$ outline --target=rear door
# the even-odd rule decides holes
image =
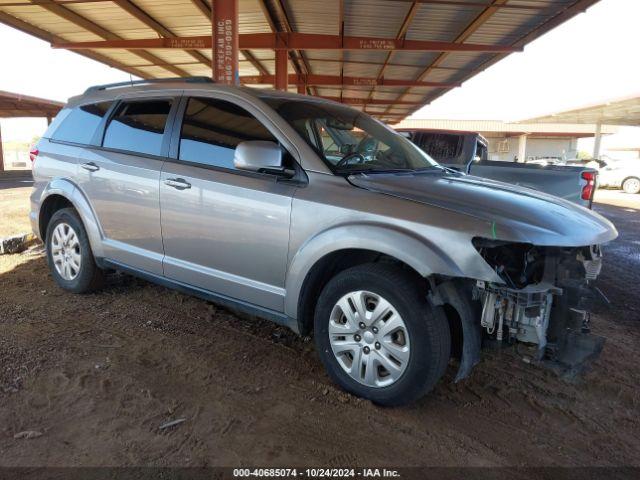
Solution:
[[[277,137],[247,108],[222,98],[183,98],[183,113],[177,119],[171,148],[174,159],[165,163],[161,176],[160,193],[163,238],[165,251],[164,268],[165,276],[182,283],[276,311],[283,312],[285,274],[288,250],[290,213],[293,194],[297,187],[272,175],[253,173],[235,169],[233,161],[236,145],[245,140],[264,140],[278,142]]]
[[[135,269],[161,275],[163,250],[160,225],[159,190],[160,170],[168,152],[170,125],[180,97],[165,94],[122,99],[113,107],[97,146],[87,149],[79,165],[79,186],[88,198],[98,218],[102,230],[105,257]]]

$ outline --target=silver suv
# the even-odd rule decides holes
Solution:
[[[442,167],[404,137],[360,111],[333,102],[288,93],[216,85],[200,77],[97,86],[70,100],[36,146],[31,217],[34,232],[44,241],[53,278],[64,289],[80,294],[100,287],[106,270],[119,270],[282,324],[301,334],[314,333],[317,351],[331,378],[348,391],[387,406],[414,401],[435,386],[453,357],[456,381],[465,377],[479,360],[481,345],[521,342],[520,353],[530,361],[574,368],[602,348],[602,338],[588,334],[589,306],[598,295],[591,285],[601,266],[600,245],[618,236],[613,224],[590,210],[540,192],[472,177]]]

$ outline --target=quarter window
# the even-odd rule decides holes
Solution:
[[[277,142],[277,140],[261,122],[243,108],[223,100],[204,98],[190,98],[185,113],[181,132],[179,150],[179,159],[186,161],[225,168],[234,169],[234,159],[235,149],[240,142],[251,140],[261,140]]]
[[[72,109],[64,119],[52,135],[52,140],[64,141],[82,144],[89,144],[91,141],[101,121],[111,106],[113,102],[102,102],[98,103],[85,105]]]
[[[424,132],[418,142],[419,146],[430,156],[437,161],[447,163],[452,163],[460,154],[462,149],[463,135],[441,133],[430,133]]]
[[[148,100],[140,101],[123,102],[118,107],[106,130],[103,143],[105,147],[152,155],[161,155],[163,137],[167,120],[171,107],[171,100]]]

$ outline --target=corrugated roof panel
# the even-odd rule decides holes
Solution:
[[[180,50],[172,49],[165,49],[159,50],[153,50],[154,56],[160,59],[165,63],[171,64],[175,64],[187,62],[194,61],[193,57],[184,51]]]
[[[345,35],[352,36],[363,36],[395,38],[409,10],[411,4],[408,2],[402,2],[378,0],[354,0],[345,2]]]
[[[97,41],[102,40],[102,38],[72,23],[61,18],[60,16],[38,6],[30,6],[24,7],[2,7],[2,11],[5,12],[18,19],[36,26],[39,28],[61,37],[68,41]]]
[[[331,50],[310,50],[305,52],[305,54],[308,59],[314,59],[331,60],[340,61],[341,57],[341,53],[339,51]]]
[[[510,45],[514,43],[527,33],[552,17],[536,15],[533,11],[521,10],[497,12],[472,34],[467,41],[471,43]]]
[[[464,75],[459,71],[461,70],[450,68],[433,68],[421,79],[425,81],[444,82],[455,82],[456,77],[460,77]]]
[[[190,0],[168,0],[164,1],[144,0],[135,0],[135,4],[149,14],[152,18],[177,35],[201,35],[210,34],[211,30],[210,22],[193,4]]]
[[[403,51],[395,51],[392,56],[391,63],[413,65],[419,66],[424,68],[424,66],[429,64],[435,60],[439,54],[439,52],[425,52]]]
[[[316,74],[329,75],[339,75],[341,70],[341,64],[338,62],[317,62],[313,60],[308,60],[308,64],[311,68],[311,71]]]
[[[318,87],[317,89],[319,97],[320,96],[325,96],[336,97],[340,96],[341,89],[337,88],[325,87]]]
[[[130,39],[149,38],[157,37],[157,33],[152,29],[121,8],[110,2],[104,3],[97,3],[94,2],[85,4],[68,4],[63,7],[87,19],[98,26],[111,32],[124,39]]]
[[[426,4],[421,4],[413,20],[407,33],[407,39],[414,40],[437,41],[453,41],[464,30],[466,26],[478,16],[482,11],[483,7],[473,7],[461,5],[449,5],[451,6],[436,4],[432,5]]]
[[[304,33],[337,35],[340,33],[339,0],[295,0],[288,3],[289,20],[294,31]]]
[[[406,79],[412,79],[416,77],[419,72],[417,72],[415,67],[394,67],[392,68],[386,68],[384,74],[384,78],[401,80]]]
[[[131,53],[131,52],[125,50],[117,49],[111,50],[106,50],[100,53],[104,56],[108,58],[112,58],[115,62],[124,63],[130,65],[142,66],[150,65],[149,61]]]
[[[491,58],[491,54],[472,52],[454,52],[449,54],[441,61],[440,66],[462,69],[471,68],[475,65],[478,65]]]

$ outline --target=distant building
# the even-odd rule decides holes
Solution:
[[[595,138],[592,158],[601,158],[602,136],[605,132],[605,125],[611,125],[635,127],[640,127],[640,93],[620,98],[611,99],[603,103],[590,104],[575,109],[555,113],[523,121],[529,124],[542,123],[542,124],[555,123],[569,125],[581,124],[595,126]]]
[[[393,127],[400,128],[417,128],[434,130],[476,132],[484,136],[489,142],[489,160],[513,161],[517,158],[521,161],[520,154],[524,151],[524,158],[531,160],[545,158],[571,159],[577,156],[577,144],[579,138],[594,137],[596,132],[596,126],[585,124],[527,123],[512,123],[488,120],[437,120],[407,119]],[[618,127],[602,125],[602,134],[613,134],[618,131]]]
[[[627,148],[623,147],[610,147],[605,150],[609,156],[618,159],[623,160],[640,159],[640,147],[631,147]]]

